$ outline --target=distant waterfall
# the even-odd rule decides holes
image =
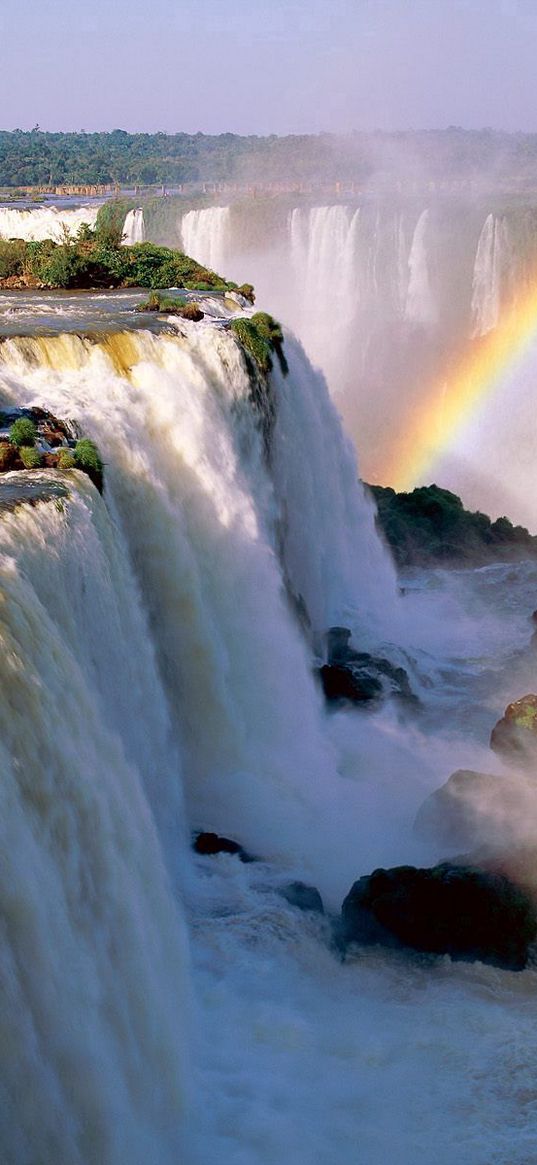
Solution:
[[[230,207],[214,207],[190,211],[183,215],[179,223],[182,248],[185,253],[196,259],[199,263],[221,274],[226,274],[230,245]]]
[[[29,241],[38,241],[49,238],[61,243],[66,231],[72,237],[76,236],[81,226],[85,223],[91,227],[95,225],[99,208],[95,206],[87,206],[74,209],[67,209],[50,206],[28,209],[16,209],[0,207],[0,239],[20,238]]]
[[[409,278],[405,310],[405,317],[408,322],[421,325],[427,325],[435,322],[437,314],[431,287],[428,246],[430,226],[430,210],[425,210],[421,213],[415,228],[408,260]]]
[[[143,242],[145,238],[144,217],[143,208],[139,208],[129,211],[125,219],[123,231],[122,241],[124,245],[132,245]]]
[[[472,337],[483,336],[495,328],[499,322],[504,278],[509,252],[509,241],[505,219],[499,219],[491,213],[486,219],[478,241],[473,274],[471,310],[472,314]]]

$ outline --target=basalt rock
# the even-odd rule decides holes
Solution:
[[[534,764],[537,760],[537,695],[531,693],[508,705],[502,718],[497,723],[491,732],[490,747],[504,759],[510,763],[516,762],[523,765]]]
[[[253,856],[248,853],[240,844],[231,839],[219,836],[215,833],[202,831],[197,833],[194,838],[193,845],[193,849],[199,854],[209,856],[213,856],[220,853],[225,853],[238,856],[239,860],[246,863],[252,862],[256,860]]]
[[[351,630],[343,627],[331,627],[326,635],[327,663],[318,670],[326,699],[330,702],[349,701],[355,703],[361,703],[377,699],[384,695],[395,695],[410,700],[414,699],[406,670],[383,657],[377,657],[365,652],[358,652],[350,647]]]
[[[407,866],[378,870],[354,883],[342,906],[342,943],[378,944],[393,948],[406,948],[433,954],[449,954],[454,960],[480,961],[511,970],[521,970],[527,965],[530,945],[537,937],[537,910],[530,896],[501,873],[492,873],[477,867],[446,862],[428,870]]]
[[[500,776],[467,770],[459,770],[452,774],[446,783],[427,798],[417,813],[414,829],[417,836],[450,848],[465,849],[483,845],[519,844],[521,840],[534,834],[533,822],[537,821],[537,783],[529,782],[523,778]]]
[[[280,893],[290,905],[294,906],[303,911],[306,911],[324,914],[324,905],[319,891],[314,887],[300,881],[294,881],[280,888]]]

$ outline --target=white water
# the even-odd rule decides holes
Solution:
[[[472,337],[484,336],[498,326],[502,301],[502,293],[505,289],[503,285],[509,253],[509,241],[506,221],[489,214],[484,224],[478,243],[474,267],[472,290]]]
[[[0,520],[1,652],[0,853],[1,857],[0,1026],[2,1033],[2,1110],[0,1118],[0,1155],[7,1165],[59,1165],[119,1165],[124,1161],[145,1165],[149,1157],[174,1165],[181,1150],[187,1090],[185,1054],[188,1037],[188,956],[178,903],[170,893],[184,839],[179,766],[145,623],[122,546],[95,491],[79,476],[69,501],[22,508]],[[173,836],[167,873],[163,845]],[[163,822],[159,841],[154,822]]]
[[[429,266],[429,254],[430,212],[427,208],[421,213],[415,228],[408,260],[409,277],[405,311],[405,318],[409,323],[421,325],[430,325],[436,321],[436,310],[432,293]]]
[[[18,238],[28,241],[38,241],[49,238],[61,243],[65,233],[74,238],[83,224],[94,227],[99,209],[99,206],[85,206],[75,209],[57,208],[53,206],[25,210],[0,207],[0,237],[5,239]]]
[[[124,245],[134,245],[145,241],[145,232],[143,208],[137,208],[128,212],[126,216],[123,231],[122,241]]]
[[[192,210],[183,215],[179,224],[181,243],[183,251],[203,265],[223,275],[227,269],[227,260],[229,256],[229,243],[230,211],[229,207],[212,207],[201,210]]]
[[[24,920],[2,951],[16,947],[26,990],[10,997],[9,1082],[23,1113],[24,1139],[17,1140],[12,1112],[2,1130],[4,1157],[15,1165],[138,1162],[239,1165],[352,1165],[358,1147],[365,1165],[430,1165],[432,1144],[439,1165],[529,1165],[536,1142],[531,1082],[537,1043],[531,1021],[535,974],[509,975],[488,968],[400,962],[373,953],[342,965],[329,950],[323,928],[292,910],[275,893],[290,874],[315,879],[334,909],[354,878],[379,864],[438,857],[411,839],[411,820],[424,795],[459,765],[492,768],[485,737],[512,684],[510,653],[529,639],[527,616],[537,577],[479,574],[479,584],[437,574],[429,592],[404,599],[433,691],[429,703],[436,730],[402,723],[396,710],[326,716],[310,672],[311,654],[286,601],[284,574],[305,599],[317,627],[349,619],[358,636],[393,625],[394,576],[374,536],[371,511],[356,487],[356,469],[324,387],[289,339],[290,377],[274,377],[278,411],[269,472],[249,397],[250,385],[239,349],[229,334],[214,326],[180,324],[183,336],[128,334],[94,342],[74,336],[7,340],[0,346],[0,391],[4,399],[41,404],[78,420],[100,445],[106,465],[107,503],[118,526],[113,529],[95,492],[84,482],[62,514],[53,504],[0,519],[0,534],[19,563],[1,611],[19,650],[2,654],[9,676],[3,743],[29,752],[29,766],[15,774],[20,790],[2,847],[14,868],[6,882]],[[197,859],[195,876],[184,868],[177,746],[181,748],[187,824],[225,830],[268,861],[244,867],[233,858]],[[185,981],[186,952],[168,883],[187,896],[195,968],[191,989]],[[179,1146],[185,1043],[194,1098],[187,1143]],[[35,809],[28,805],[36,786],[22,775],[40,771],[49,782]],[[25,1016],[36,1013],[44,1033],[34,1058]],[[506,605],[499,620],[486,596],[495,584]],[[193,1038],[186,1034],[190,988],[195,995]],[[21,1102],[18,1079],[33,1082]],[[284,569],[275,551],[284,542]]]

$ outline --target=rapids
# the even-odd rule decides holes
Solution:
[[[425,796],[459,766],[498,771],[499,763],[487,749],[488,732],[509,698],[533,683],[534,659],[528,649],[537,580],[536,565],[411,575],[401,597],[391,561],[376,536],[372,506],[358,483],[356,462],[324,383],[295,339],[286,336],[289,376],[274,372],[262,417],[258,384],[230,330],[223,301],[213,297],[201,325],[172,319],[152,332],[140,327],[135,293],[108,296],[35,296],[44,312],[31,323],[30,297],[6,320],[0,348],[0,404],[33,404],[74,419],[98,444],[105,463],[105,499],[76,471],[59,476],[70,496],[0,514],[2,708],[2,900],[0,1025],[4,1062],[0,1155],[10,1165],[173,1165],[277,1165],[285,1159],[296,1165],[430,1165],[432,1148],[438,1165],[528,1165],[537,1149],[533,1091],[537,1044],[533,1022],[536,975],[366,951],[341,963],[330,948],[327,922],[298,913],[277,892],[292,877],[315,882],[333,912],[355,878],[378,865],[407,861],[429,864],[442,855],[412,836],[413,816]],[[406,661],[422,704],[414,713],[389,702],[375,712],[325,710],[311,665],[333,623],[352,628],[354,644]],[[193,858],[187,836],[198,827],[228,833],[262,860],[245,866],[232,857]],[[299,597],[309,625],[295,616]],[[80,325],[81,302],[91,324]]]

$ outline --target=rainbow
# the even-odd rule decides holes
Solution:
[[[533,283],[518,302],[501,320],[497,328],[485,337],[471,341],[471,346],[453,362],[447,373],[428,390],[426,398],[414,410],[384,455],[376,473],[377,480],[398,490],[407,490],[417,484],[424,484],[438,456],[448,449],[482,402],[501,389],[507,375],[513,373],[523,361],[530,347],[537,338],[537,283]]]

